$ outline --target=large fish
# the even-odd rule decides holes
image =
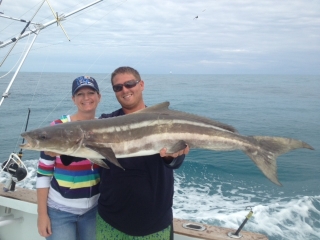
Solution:
[[[301,148],[313,149],[309,144],[298,140],[280,137],[256,136],[245,136],[241,135],[231,126],[203,117],[183,112],[168,109],[169,102],[165,102],[160,104],[152,106],[131,114],[112,118],[96,120],[79,121],[55,125],[41,128],[21,134],[27,141],[21,148],[39,151],[51,151],[63,155],[68,155],[78,157],[84,157],[89,159],[102,167],[108,168],[107,164],[102,160],[105,159],[120,167],[121,167],[116,158],[150,155],[159,153],[162,148],[166,147],[169,154],[184,149],[187,143],[191,149],[196,148],[223,151],[242,150],[245,154],[249,156],[258,167],[274,184],[281,185],[278,180],[277,173],[276,157],[291,150]]]

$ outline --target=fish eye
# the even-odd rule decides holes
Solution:
[[[44,140],[48,139],[47,138],[47,135],[44,133],[43,133],[39,135],[39,139]]]

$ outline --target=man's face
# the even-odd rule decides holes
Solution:
[[[143,80],[142,80],[137,83],[136,82],[139,80],[135,78],[133,74],[125,73],[123,74],[117,74],[113,79],[113,86],[115,85],[122,85],[122,88],[120,91],[116,92],[115,93],[117,99],[123,108],[130,110],[138,110],[140,109],[135,109],[140,106],[144,106],[143,101],[142,92],[144,89],[144,84]],[[123,86],[122,84],[128,83],[126,82],[133,83],[133,82],[137,84],[131,88],[127,88],[124,84]]]

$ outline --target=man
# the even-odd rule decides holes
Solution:
[[[185,149],[171,155],[167,154],[165,148],[161,150],[159,154],[145,156],[117,159],[125,170],[121,169],[113,164],[109,164],[110,169],[101,168],[101,174],[100,197],[98,201],[97,230],[97,240],[107,239],[111,240],[116,239],[137,239],[141,240],[152,239],[173,239],[173,232],[172,225],[173,217],[172,208],[174,189],[173,169],[179,168],[183,162],[185,155],[190,151],[187,145]],[[111,78],[111,83],[117,99],[121,106],[120,109],[109,114],[102,114],[100,118],[116,117],[126,114],[130,114],[146,107],[143,98],[144,82],[137,71],[130,67],[120,67],[113,72]]]

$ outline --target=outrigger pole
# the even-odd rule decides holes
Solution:
[[[0,14],[1,14],[0,17],[5,18],[12,20],[14,20],[22,22],[29,22],[27,20],[21,19],[16,18],[4,15],[1,11]],[[33,22],[30,21],[31,24],[35,24],[37,23]]]
[[[10,89],[13,83],[29,52],[36,38],[41,30],[55,23],[59,24],[59,22],[64,20],[68,17],[83,10],[92,6],[104,0],[98,0],[94,2],[93,2],[78,9],[62,16],[55,15],[55,19],[42,25],[43,24],[37,24],[35,25],[35,29],[24,32],[24,31],[20,33],[20,35],[15,38],[9,40],[0,44],[0,48],[2,48],[19,40],[31,34],[35,34],[35,35],[29,47],[21,61],[5,92],[2,95],[1,101],[0,102],[0,106],[1,106],[4,99],[8,97],[10,93],[9,92]],[[30,20],[24,30],[29,26],[31,20]],[[41,7],[42,5],[46,0],[44,0],[42,4],[41,3]]]
[[[40,9],[45,1],[45,0],[40,4],[40,5],[36,12],[35,13],[32,17],[30,21],[28,21],[26,25],[18,37],[19,38],[14,38],[10,40],[15,42],[14,43],[12,47],[10,49],[7,54],[4,58],[0,65],[0,68],[5,61],[8,56],[14,47],[21,38],[21,37],[30,24],[33,19]]]
[[[9,97],[9,91],[15,79],[27,56],[32,46],[40,31],[41,30],[37,30],[38,31],[34,32],[35,34],[35,35],[30,44],[19,65],[12,78],[7,88],[3,94],[0,102],[0,107],[5,98]]]

